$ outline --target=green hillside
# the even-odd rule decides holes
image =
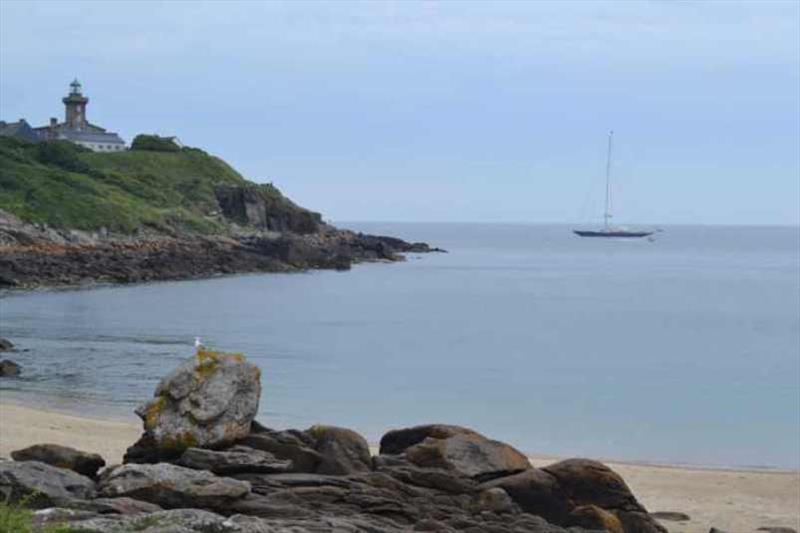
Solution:
[[[142,227],[168,232],[222,233],[228,229],[228,221],[217,213],[219,206],[214,190],[222,186],[247,188],[268,203],[286,211],[310,213],[287,200],[272,185],[257,185],[247,181],[225,162],[198,149],[186,148],[156,151],[152,148],[112,153],[97,153],[65,141],[59,141],[34,144],[7,137],[0,137],[0,207],[29,222],[44,223],[54,227],[95,230],[105,227],[112,232],[131,233]],[[149,145],[137,137],[139,147]]]

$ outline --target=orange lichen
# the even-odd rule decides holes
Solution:
[[[221,362],[226,359],[231,359],[238,363],[244,363],[245,359],[244,355],[240,353],[228,353],[211,350],[201,346],[197,350],[196,356],[197,360],[197,364],[195,369],[197,380],[201,382],[214,373]]]
[[[147,431],[156,427],[160,415],[166,406],[168,401],[166,396],[162,394],[148,406],[145,415],[144,424]]]

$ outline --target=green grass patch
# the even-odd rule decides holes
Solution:
[[[242,185],[250,183],[225,162],[198,149],[185,148],[169,152],[138,150],[113,153],[95,153],[66,141],[46,142],[35,144],[8,137],[0,137],[0,207],[31,223],[42,223],[53,227],[87,230],[107,229],[114,232],[131,233],[142,227],[210,234],[226,232],[227,225],[214,213],[218,208],[214,190],[221,185]]]

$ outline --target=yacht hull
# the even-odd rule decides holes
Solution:
[[[573,230],[573,232],[581,237],[595,237],[618,238],[637,238],[646,237],[651,235],[655,232],[639,231],[613,230],[600,231],[596,230]]]

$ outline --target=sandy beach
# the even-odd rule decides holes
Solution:
[[[800,472],[764,470],[728,470],[664,466],[618,462],[607,463],[622,475],[640,501],[652,512],[678,512],[687,514],[692,520],[682,522],[662,521],[671,533],[707,533],[712,526],[730,533],[741,533],[755,531],[760,527],[788,527],[800,530]],[[119,463],[126,448],[138,438],[141,428],[136,418],[132,414],[129,420],[105,420],[83,417],[1,401],[0,406],[0,457],[9,457],[10,452],[37,443],[55,443],[101,454],[109,464]],[[534,466],[544,466],[560,458],[531,455],[530,459]]]

